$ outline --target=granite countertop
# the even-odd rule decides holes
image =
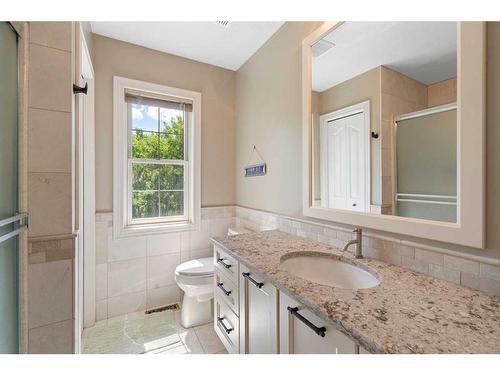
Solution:
[[[321,243],[274,230],[211,239],[214,243],[224,249],[252,270],[269,281],[283,292],[289,295],[352,338],[370,352],[379,353],[500,353],[500,297],[494,297],[400,267],[372,259],[356,259],[350,254]],[[378,286],[369,289],[349,290],[317,284],[298,277],[278,268],[282,256],[289,257],[292,253],[298,255],[314,254],[333,257],[341,257],[350,263],[356,264],[375,273],[381,282]]]

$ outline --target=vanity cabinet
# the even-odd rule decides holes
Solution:
[[[215,269],[214,284],[214,329],[229,353],[252,354],[350,354],[366,352],[347,336],[325,322],[310,311],[302,306],[295,300],[277,289],[269,282],[243,265],[221,248],[215,245],[214,254]]]
[[[359,353],[359,346],[347,336],[325,322],[292,298],[282,292],[280,295],[279,319],[280,323],[280,353],[285,354],[354,354]]]
[[[279,294],[276,288],[271,284],[252,272],[221,248],[214,246],[214,329],[229,353],[252,354],[279,354],[278,336],[279,330],[279,306],[278,302]]]
[[[240,353],[245,354],[275,354],[279,353],[278,342],[278,291],[273,285],[254,274],[247,268],[240,263]]]

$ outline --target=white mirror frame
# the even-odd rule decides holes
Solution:
[[[485,107],[486,49],[486,27],[484,22],[459,22],[457,36],[457,141],[459,145],[457,155],[457,223],[452,223],[351,211],[312,206],[312,122],[311,101],[312,79],[312,61],[311,46],[344,22],[325,22],[316,30],[303,40],[302,49],[303,163],[303,215],[309,217],[405,235],[478,248],[485,248]]]

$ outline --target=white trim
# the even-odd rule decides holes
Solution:
[[[364,145],[363,149],[365,162],[365,212],[370,212],[371,200],[371,140],[370,107],[370,101],[368,100],[347,107],[324,114],[319,117],[320,129],[320,143],[321,141],[320,152],[321,190],[320,192],[322,205],[324,201],[326,206],[329,207],[329,187],[328,178],[324,178],[329,174],[326,161],[328,159],[327,154],[328,148],[327,143],[326,124],[331,121],[350,116],[362,113],[364,115],[363,130],[365,135],[364,140]]]
[[[113,234],[115,238],[122,237],[198,229],[200,220],[201,196],[201,109],[202,95],[197,92],[114,76],[113,85],[113,201],[114,208],[113,213]],[[188,149],[186,154],[190,167],[186,167],[185,179],[188,179],[185,191],[187,210],[187,215],[182,222],[166,223],[165,220],[153,222],[142,219],[140,224],[130,225],[128,221],[128,195],[131,189],[126,187],[127,175],[129,170],[128,151],[128,127],[126,119],[127,114],[124,99],[125,88],[187,99],[193,101],[193,112],[188,114],[192,118],[187,122],[191,127],[185,131],[186,143]]]
[[[426,116],[450,111],[458,109],[456,102],[451,104],[447,104],[439,106],[433,107],[418,111],[404,114],[399,116],[396,116],[394,121],[397,122]]]
[[[311,141],[311,73],[312,69],[311,46],[334,29],[340,26],[342,22],[326,22],[303,41],[302,50],[303,138],[303,215],[310,217],[417,237],[479,248],[484,248],[485,244],[485,101],[485,81],[486,63],[485,52],[486,28],[484,22],[458,22],[457,106],[457,129],[459,151],[457,155],[457,176],[458,186],[457,223],[450,223],[427,220],[323,208],[311,206],[313,194],[311,187],[312,168],[311,161],[312,146]]]
[[[83,328],[92,326],[95,322],[95,178],[95,94],[94,71],[85,35],[81,23],[76,23],[75,44],[75,80],[77,84],[82,86],[88,83],[88,90],[87,95],[77,95],[75,99],[76,115],[75,120],[79,143],[77,148],[78,172],[78,208],[78,234],[75,248],[77,252],[75,259],[75,279],[76,284],[75,307],[75,353],[81,352],[81,336]]]
[[[403,198],[397,198],[397,201],[399,202],[418,203],[429,204],[444,205],[448,205],[455,206],[458,204],[455,202],[448,201],[428,200],[409,199]]]

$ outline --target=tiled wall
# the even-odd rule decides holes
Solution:
[[[28,352],[33,353],[73,353],[74,325],[73,298],[74,242],[72,222],[72,31],[72,22],[30,22],[29,27],[28,133],[28,204],[30,215],[28,258]]]
[[[218,236],[226,234],[228,228],[234,221],[235,207],[224,207],[202,208],[201,231],[195,231],[115,239],[112,232],[112,212],[96,214],[96,321],[124,314],[154,308],[181,301],[181,292],[174,280],[174,271],[177,265],[185,261],[212,255],[212,247],[209,241],[210,236]]]
[[[73,353],[73,346],[74,316],[73,311],[73,295],[74,287],[73,283],[74,249],[74,239],[54,240],[30,241],[29,245],[28,268],[28,309],[29,353]]]
[[[72,26],[70,22],[61,23],[53,22],[32,22],[30,27],[29,92],[29,147],[29,181],[30,237],[56,235],[72,232],[72,155],[71,151],[72,140]]]
[[[434,277],[442,279],[493,295],[500,295],[500,267],[497,260],[466,255],[446,249],[441,249],[399,239],[364,233],[363,252],[365,256],[407,268]],[[235,224],[255,230],[263,230],[278,229],[282,231],[328,244],[337,247],[343,247],[346,242],[354,238],[353,233],[347,229],[325,224],[320,224],[307,220],[303,220],[236,206],[235,211],[236,216]]]

